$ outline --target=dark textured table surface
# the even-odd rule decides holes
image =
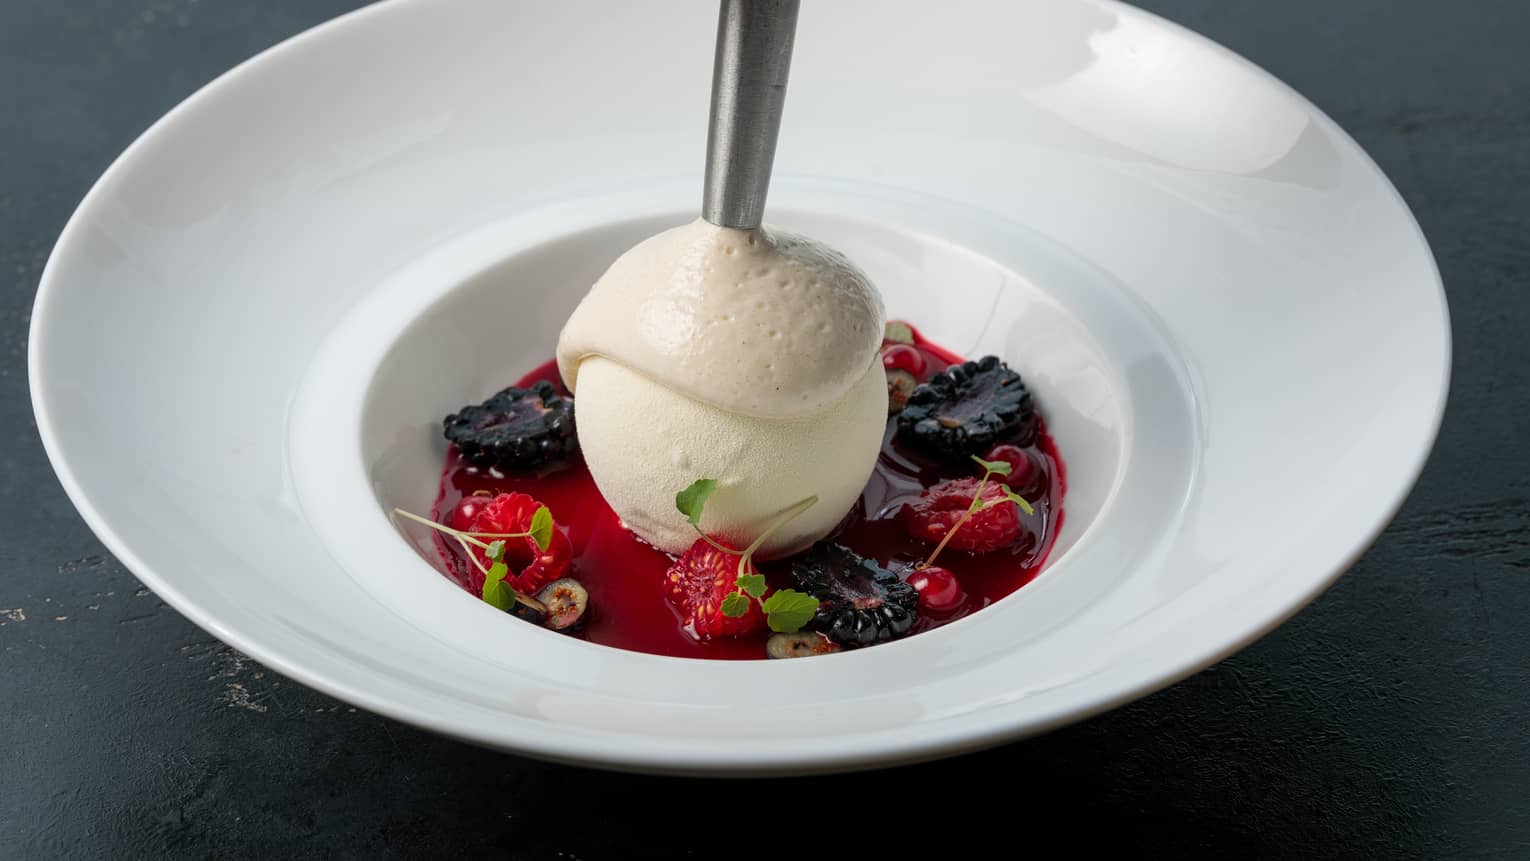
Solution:
[[[1305,93],[1359,139],[1401,190],[1431,241],[1449,294],[1456,340],[1452,397],[1439,444],[1414,494],[1379,543],[1324,597],[1254,647],[1166,691],[1078,726],[964,759],[870,775],[759,783],[656,779],[579,770],[493,754],[359,711],[286,681],[219,643],[168,608],[103,551],[57,487],[38,441],[26,390],[25,338],[33,292],[54,238],[95,177],[143,128],[208,79],[262,48],[359,3],[342,0],[2,0],[0,7],[0,474],[0,858],[109,857],[476,855],[587,858],[657,855],[814,857],[758,827],[757,805],[790,812],[838,857],[876,859],[919,839],[956,846],[997,827],[1020,853],[1044,840],[1209,858],[1530,858],[1530,458],[1525,443],[1530,345],[1530,3],[1523,0],[1149,0],[1142,5],[1228,44]]]

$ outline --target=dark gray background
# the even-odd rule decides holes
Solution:
[[[284,680],[223,646],[161,603],[103,551],[58,489],[38,442],[25,387],[25,340],[31,302],[47,253],[70,212],[108,162],[151,122],[207,80],[269,44],[359,4],[338,0],[0,0],[0,430],[0,850],[0,857],[519,855],[553,858],[758,855],[879,859],[921,839],[954,848],[995,832],[1019,854],[1060,839],[1082,851],[1107,845],[1137,853],[1219,858],[1530,858],[1530,634],[1523,623],[1530,604],[1530,461],[1522,441],[1530,351],[1530,1],[1516,0],[1152,0],[1141,4],[1231,46],[1305,93],[1359,140],[1400,188],[1434,247],[1449,294],[1456,341],[1452,397],[1439,445],[1415,493],[1380,542],[1325,596],[1259,644],[1167,691],[1079,726],[965,759],[866,776],[755,783],[662,780],[571,769],[490,753],[361,712]]]

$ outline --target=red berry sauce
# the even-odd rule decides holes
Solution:
[[[581,458],[536,475],[506,475],[464,464],[453,447],[448,453],[432,518],[446,524],[463,496],[512,492],[527,493],[546,505],[573,545],[573,562],[567,574],[581,581],[590,595],[589,619],[577,636],[612,647],[669,656],[717,659],[764,659],[767,631],[741,638],[698,641],[683,629],[680,617],[666,600],[663,578],[673,559],[627,532],[598,491]],[[912,635],[960,619],[1017,590],[1036,576],[1049,554],[1062,521],[1066,474],[1058,450],[1042,423],[1035,444],[1023,449],[1036,468],[1018,489],[1034,504],[1034,515],[1021,514],[1023,537],[1009,548],[980,556],[944,550],[938,565],[954,574],[965,597],[938,615],[922,607]],[[902,449],[894,438],[896,421],[890,417],[879,460],[857,506],[831,538],[906,575],[933,547],[910,536],[895,518],[899,508],[938,481],[982,473],[976,465],[968,474],[943,468]],[[918,379],[922,382],[962,358],[925,340],[916,331],[914,348],[925,361]],[[436,546],[452,578],[469,590],[468,563],[458,546],[436,533]],[[789,563],[780,559],[758,566],[776,588],[790,587]],[[522,388],[545,378],[562,388],[555,362],[549,361],[515,383]],[[900,348],[892,347],[897,366],[918,365]]]

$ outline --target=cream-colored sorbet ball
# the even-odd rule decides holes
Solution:
[[[763,559],[797,552],[828,534],[852,508],[874,468],[887,420],[886,375],[879,360],[871,362],[858,382],[821,413],[789,419],[756,418],[726,411],[691,398],[606,358],[586,357],[578,367],[577,431],[584,458],[603,496],[627,526],[667,553],[683,553],[698,536],[675,507],[675,495],[700,478],[717,479],[718,487],[705,506],[702,529],[742,546],[757,537],[780,513],[809,496],[818,496],[817,503],[771,535],[759,552]]]

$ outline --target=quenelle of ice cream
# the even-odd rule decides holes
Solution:
[[[675,494],[700,478],[716,479],[718,487],[707,503],[700,527],[741,547],[757,538],[779,514],[810,496],[818,502],[769,536],[758,553],[763,559],[801,550],[831,531],[855,503],[876,462],[886,421],[886,381],[879,357],[884,321],[882,300],[865,275],[840,253],[807,238],[767,228],[741,232],[699,220],[646,239],[617,259],[571,315],[559,339],[557,359],[564,381],[575,395],[579,444],[600,492],[631,530],[660,549],[681,554],[698,536],[675,506]]]

